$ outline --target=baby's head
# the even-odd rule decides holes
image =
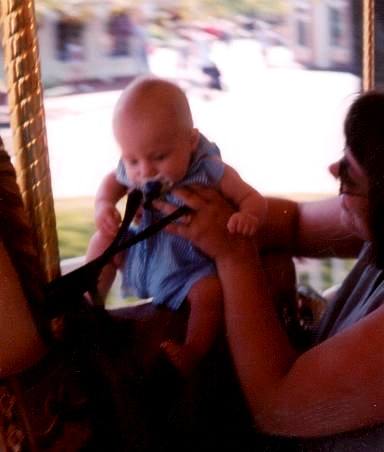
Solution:
[[[137,79],[124,90],[115,107],[113,118],[113,130],[121,151],[122,159],[128,178],[134,185],[143,186],[148,180],[159,179],[172,184],[180,180],[185,176],[193,153],[198,145],[199,137],[198,130],[194,128],[190,108],[185,94],[177,85],[165,80],[148,76]]]

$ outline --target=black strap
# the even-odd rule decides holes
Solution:
[[[114,255],[155,234],[173,221],[190,211],[187,206],[182,206],[172,213],[156,222],[137,234],[130,233],[127,238],[127,230],[143,200],[143,193],[138,189],[134,189],[129,193],[123,219],[120,227],[114,239],[108,248],[98,257],[75,270],[52,281],[46,287],[46,297],[47,301],[46,308],[48,317],[54,317],[61,314],[77,305],[79,300],[86,292],[95,290],[97,285],[98,279],[103,268],[110,260]]]

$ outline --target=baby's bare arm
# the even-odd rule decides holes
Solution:
[[[238,208],[238,212],[232,215],[228,223],[228,229],[233,233],[237,232],[246,235],[254,235],[259,227],[264,221],[266,214],[266,201],[260,193],[244,181],[236,171],[231,167],[226,164],[223,177],[220,184],[220,188],[224,196],[234,204]]]
[[[103,179],[100,185],[96,194],[96,204],[103,202],[109,202],[114,204],[126,194],[126,187],[125,187],[117,181],[115,171],[112,171],[106,175]]]
[[[98,229],[103,233],[107,235],[114,235],[119,227],[121,220],[120,214],[116,208],[116,203],[123,197],[127,189],[116,180],[115,172],[114,171],[107,174],[102,181],[96,195],[95,206],[95,223]]]

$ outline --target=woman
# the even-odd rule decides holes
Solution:
[[[223,285],[225,317],[228,338],[240,381],[256,423],[261,430],[272,435],[301,438],[302,449],[341,450],[383,450],[384,437],[384,276],[383,210],[384,206],[384,129],[381,122],[384,117],[384,93],[370,92],[359,97],[351,106],[345,122],[346,149],[343,158],[329,167],[331,173],[340,180],[340,197],[319,202],[297,203],[280,199],[270,199],[268,219],[255,244],[242,237],[229,236],[225,224],[232,210],[217,193],[207,190],[175,190],[175,194],[195,211],[184,222],[170,226],[169,231],[191,240],[216,261],[219,276]],[[260,259],[260,253],[267,250],[289,252],[297,256],[356,256],[360,249],[359,260],[323,317],[313,346],[304,352],[298,352],[290,343],[278,319]],[[168,213],[172,208],[159,202],[157,206]]]

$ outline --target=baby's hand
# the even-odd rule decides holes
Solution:
[[[228,219],[227,227],[230,233],[236,233],[241,234],[245,236],[251,236],[255,235],[259,226],[259,221],[257,217],[253,215],[243,212],[236,212]]]
[[[121,216],[119,212],[113,203],[105,202],[104,201],[99,203],[96,207],[95,216],[95,223],[98,230],[103,234],[107,236],[114,237],[118,230],[121,223]]]

